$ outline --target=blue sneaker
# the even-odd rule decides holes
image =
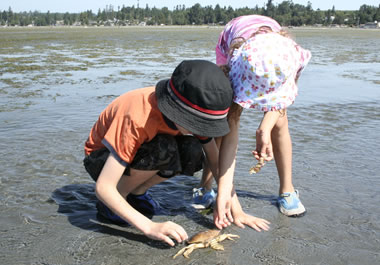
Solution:
[[[152,197],[148,192],[143,193],[145,194],[139,195],[129,194],[127,197],[127,202],[134,208],[142,214],[149,218],[150,219],[154,216],[152,215],[158,214],[160,211],[160,207],[159,205]]]
[[[98,201],[96,205],[97,211],[98,209],[98,214],[104,218],[112,222],[113,223],[120,225],[129,226],[130,224],[114,213],[103,203],[100,201]]]
[[[216,194],[212,188],[210,191],[208,191],[204,188],[194,188],[193,191],[193,195],[192,206],[196,209],[206,209],[211,207],[215,203],[216,195]]]
[[[293,191],[295,192],[289,193],[285,193],[281,194],[278,198],[278,204],[280,212],[287,216],[292,217],[298,217],[303,216],[306,212],[306,210],[299,198],[299,194],[298,190]]]

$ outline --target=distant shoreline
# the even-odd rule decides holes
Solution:
[[[95,28],[104,29],[121,29],[132,28],[151,29],[158,28],[156,29],[174,28],[172,29],[179,28],[208,28],[223,29],[225,25],[151,25],[141,26],[137,25],[121,26],[80,26],[82,25],[76,26],[58,25],[56,26],[0,26],[0,30],[3,29],[18,29],[16,28],[25,29],[46,29],[50,28],[52,29],[56,28],[69,29],[97,29]],[[341,26],[337,25],[333,26],[315,26],[307,25],[305,26],[283,26],[283,28],[288,30],[307,29],[357,29],[364,30],[362,29],[369,30],[380,30],[380,28],[374,28],[360,27],[362,26],[357,27]]]

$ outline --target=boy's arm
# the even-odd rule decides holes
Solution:
[[[95,189],[97,197],[104,203],[116,214],[140,230],[144,227],[148,227],[152,221],[147,218],[139,213],[132,207],[126,202],[125,198],[123,198],[117,189],[117,185],[121,178],[124,172],[125,167],[116,160],[110,153],[96,183],[96,189]]]
[[[218,163],[219,151],[214,138],[213,139],[205,144],[203,144],[203,149],[205,152],[208,164],[209,167],[213,175],[214,176],[218,176]]]
[[[117,189],[117,186],[123,173],[124,173],[125,167],[116,160],[110,153],[96,183],[96,196],[104,203],[116,214],[141,231],[150,238],[163,241],[172,246],[176,245],[171,238],[175,239],[177,242],[181,242],[187,238],[187,234],[182,227],[172,222],[158,223],[153,222],[133,208],[121,195]]]

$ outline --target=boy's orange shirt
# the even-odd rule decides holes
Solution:
[[[88,155],[94,151],[107,146],[111,153],[116,154],[122,160],[121,163],[131,163],[137,151],[144,142],[149,142],[158,134],[167,134],[175,136],[181,133],[169,127],[165,121],[162,114],[158,108],[157,103],[157,99],[155,93],[155,87],[147,87],[130,91],[118,97],[102,111],[97,121],[93,127],[85,144],[85,154]]]

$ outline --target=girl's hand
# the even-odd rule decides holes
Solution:
[[[164,242],[171,246],[175,246],[175,244],[172,239],[176,240],[179,244],[180,243],[188,239],[188,236],[186,232],[183,228],[183,227],[170,221],[169,221],[162,223],[158,223],[152,222],[148,229],[144,234],[148,237],[152,239],[159,240]]]
[[[256,132],[256,149],[252,152],[255,158],[259,161],[260,157],[264,157],[266,161],[271,161],[273,158],[273,150],[270,131],[266,131],[258,129]]]
[[[246,213],[242,211],[237,213],[235,211],[233,214],[234,220],[234,224],[241,228],[245,228],[245,224],[259,232],[261,232],[261,230],[268,231],[270,222],[264,219],[255,217]]]
[[[265,231],[269,230],[269,226],[270,222],[264,219],[255,217],[244,212],[238,199],[237,195],[235,191],[233,191],[232,202],[232,212],[234,220],[234,224],[241,228],[245,228],[245,224],[249,226],[257,231],[265,230]]]
[[[218,229],[222,229],[230,225],[234,221],[232,216],[231,209],[232,202],[231,201],[231,193],[227,193],[218,191],[218,193],[216,203],[216,207],[214,207],[213,218],[214,216],[214,223]]]

